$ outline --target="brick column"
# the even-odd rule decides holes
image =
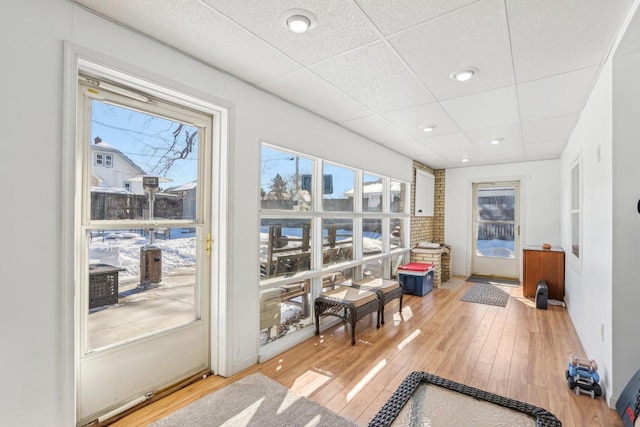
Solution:
[[[441,257],[442,271],[442,282],[447,282],[451,277],[451,271],[452,267],[451,258],[451,253],[452,249],[447,245],[443,250]]]
[[[435,182],[434,206],[433,229],[433,241],[439,243],[445,243],[444,230],[445,193],[445,170],[434,170]]]
[[[441,255],[443,251],[442,249],[421,249],[417,248],[411,250],[411,262],[422,263],[428,263],[434,265],[434,278],[433,283],[435,288],[439,287],[442,282],[442,268]]]

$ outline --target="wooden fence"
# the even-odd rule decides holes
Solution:
[[[131,195],[107,193],[91,192],[91,220],[141,220],[148,219],[148,200],[146,195]],[[160,195],[156,195],[154,207],[154,218],[176,219],[183,218],[183,200],[177,197]]]

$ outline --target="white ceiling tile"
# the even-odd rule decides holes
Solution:
[[[562,140],[568,138],[575,125],[577,116],[576,114],[572,114],[564,116],[554,117],[547,119],[525,122],[522,125],[522,129],[525,143],[555,140]]]
[[[613,1],[555,0],[507,0],[507,9],[516,77],[518,82],[528,81],[600,64],[605,58],[610,48],[623,12],[626,10],[631,0]]]
[[[476,150],[476,147],[472,144],[464,133],[458,133],[452,134],[428,138],[419,138],[418,141],[422,144],[430,149],[435,153],[440,154],[454,152]]]
[[[389,41],[439,101],[512,85],[514,81],[503,2],[488,0],[473,4],[390,37]],[[479,72],[469,81],[461,82],[450,79],[450,74],[468,67],[478,68]]]
[[[547,118],[578,113],[583,106],[587,96],[592,87],[598,67],[592,67],[517,85],[518,95],[520,103],[520,112],[522,121],[527,122]]]
[[[566,140],[557,140],[553,141],[549,141],[526,144],[524,146],[526,160],[533,160],[554,159],[559,158],[567,142]]]
[[[374,141],[381,143],[386,143],[410,139],[408,135],[396,127],[385,120],[377,116],[371,116],[342,122],[340,124],[346,128]]]
[[[455,164],[451,162],[438,155],[433,155],[431,156],[418,157],[412,158],[415,160],[435,170],[451,168]]]
[[[437,103],[427,104],[382,114],[382,116],[391,122],[411,136],[417,138],[430,137],[459,132],[460,130],[456,123],[452,120],[448,113]],[[418,127],[428,125],[437,125],[433,131],[426,133]]]
[[[107,2],[99,0],[79,0],[77,2],[115,21],[148,35],[229,73],[257,84],[301,67],[288,57],[233,23],[202,2],[174,0],[163,0],[161,4],[153,0],[140,0],[134,1],[120,0]]]
[[[479,129],[465,132],[466,134],[476,147],[481,149],[487,147],[507,147],[522,146],[522,134],[520,125],[516,123],[517,124],[504,125],[491,128]],[[497,145],[490,144],[493,139],[502,139],[501,143]]]
[[[442,157],[452,163],[453,166],[465,167],[486,164],[488,163],[487,159],[484,156],[479,150],[465,150],[467,151],[462,151],[445,153],[441,154]],[[463,159],[467,159],[467,161],[463,163]]]
[[[440,102],[444,108],[456,122],[463,131],[493,127],[509,124],[517,123],[519,119],[515,91],[514,87],[508,87]]]
[[[407,156],[411,158],[427,156],[438,156],[428,148],[413,139],[408,139],[410,140],[405,140],[384,144],[388,148],[398,152]]]
[[[294,72],[271,80],[260,85],[264,89],[333,121],[340,122],[372,115],[371,111],[335,88],[319,77],[306,69],[301,69]]]
[[[244,0],[203,0],[259,37],[304,65],[309,65],[373,41],[377,39],[377,35],[364,15],[358,7],[350,2],[339,0],[272,0],[266,1]],[[291,31],[283,23],[283,14],[292,9],[304,9],[310,11],[317,20],[317,24],[304,33],[298,34]]]
[[[506,146],[499,145],[483,148],[479,150],[486,160],[490,161],[491,163],[518,162],[524,161],[524,148],[522,144]]]
[[[397,110],[414,106],[433,102],[434,98],[414,77],[401,63],[385,44],[380,41],[336,57],[313,66],[310,69],[369,108],[378,113]]]
[[[411,158],[431,159],[433,166],[452,167],[522,161],[521,148],[527,161],[559,157],[622,22],[622,16],[634,0],[526,0],[284,0],[109,0],[70,0],[112,20],[259,87],[383,145],[393,146]],[[308,9],[316,15],[318,23],[305,34],[293,34],[283,24],[284,11],[296,8]],[[465,83],[453,82],[448,74],[463,67],[479,67],[477,77]],[[417,127],[428,121],[437,124],[434,133],[422,133]],[[462,151],[475,154],[469,163],[460,163],[458,157]],[[497,146],[486,145],[492,137],[501,137],[505,141]]]
[[[478,0],[425,0],[421,1],[409,0],[393,0],[393,10],[390,10],[390,4],[388,0],[355,0],[380,31],[383,35],[388,35],[452,11],[459,8],[477,1]]]

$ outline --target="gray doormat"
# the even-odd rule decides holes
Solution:
[[[489,284],[477,283],[470,288],[460,300],[463,301],[484,304],[505,307],[508,300],[509,294],[494,286]]]
[[[467,282],[484,283],[491,284],[504,285],[518,287],[521,283],[517,280],[502,279],[483,276],[475,276],[471,275],[466,280]]]

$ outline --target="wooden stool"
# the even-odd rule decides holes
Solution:
[[[382,308],[381,302],[377,294],[369,291],[347,286],[340,286],[335,289],[322,293],[315,300],[315,311],[316,335],[320,334],[319,317],[331,315],[340,318],[351,325],[352,331],[352,337],[351,344],[355,346],[355,329],[356,323],[366,315],[373,312],[377,312],[377,323],[376,328],[380,327],[381,308]]]
[[[368,278],[352,283],[352,286],[361,289],[377,293],[381,303],[381,324],[384,325],[384,305],[393,299],[400,298],[400,303],[399,312],[402,312],[403,289],[398,281],[380,278]]]

